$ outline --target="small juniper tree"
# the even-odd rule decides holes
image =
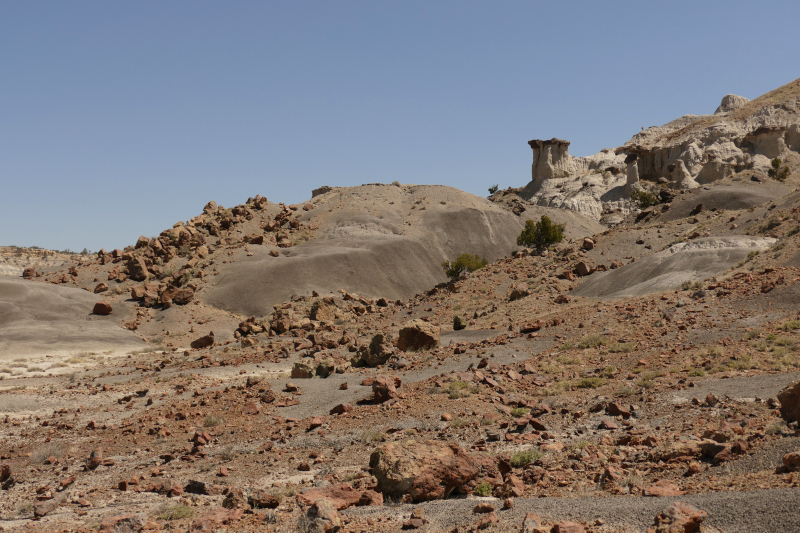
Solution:
[[[782,182],[788,178],[789,172],[789,167],[785,165],[781,168],[783,161],[779,158],[776,157],[771,163],[772,168],[768,170],[768,175],[772,178]]]
[[[499,190],[499,184],[495,184],[488,189],[488,191],[490,194],[491,195],[495,193]]]
[[[441,264],[445,270],[446,275],[451,279],[454,280],[458,278],[465,272],[472,272],[481,268],[485,267],[488,263],[487,259],[475,255],[467,254],[460,254],[454,262],[446,261]]]
[[[534,247],[536,250],[541,251],[563,240],[563,236],[564,224],[554,224],[546,215],[542,215],[540,221],[535,223],[530,219],[526,221],[525,227],[517,239],[517,244],[523,246]]]

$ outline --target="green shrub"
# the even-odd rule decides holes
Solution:
[[[790,171],[788,166],[785,165],[781,168],[783,161],[779,158],[776,157],[771,163],[772,168],[768,170],[768,176],[779,181],[785,181],[788,177]]]
[[[442,266],[445,270],[445,274],[452,280],[458,279],[464,272],[473,272],[487,266],[488,262],[487,260],[476,255],[466,254],[462,254],[453,262],[447,261],[443,262]]]
[[[182,504],[171,506],[166,508],[158,515],[160,519],[169,521],[174,520],[178,520],[191,517],[194,513],[194,509]]]
[[[499,186],[500,185],[496,184],[487,189],[491,196],[499,190]]]
[[[642,189],[634,188],[630,194],[630,199],[641,209],[645,209],[656,204],[657,202],[655,195]]]
[[[515,417],[520,417],[526,415],[530,412],[530,408],[519,407],[511,410],[510,414]]]
[[[476,496],[485,497],[491,496],[493,491],[493,485],[485,481],[478,484],[473,491]]]
[[[522,246],[532,247],[540,251],[545,249],[563,240],[563,236],[564,224],[554,224],[546,215],[542,215],[540,221],[535,223],[530,219],[526,221],[524,230],[520,234],[517,239],[517,245]]]
[[[603,346],[609,343],[609,339],[603,335],[597,334],[590,334],[583,337],[577,342],[577,347],[583,349],[593,347]]]
[[[585,377],[580,380],[577,384],[577,388],[597,388],[605,384],[605,379],[598,377]]]
[[[520,468],[525,466],[538,460],[542,457],[542,453],[538,450],[531,449],[526,451],[517,452],[512,455],[510,462],[511,466],[515,468]]]
[[[800,320],[792,320],[783,324],[780,328],[784,331],[790,331],[798,329],[800,329]]]
[[[608,350],[611,353],[628,353],[632,351],[635,345],[634,341],[627,343],[613,343],[609,345]]]

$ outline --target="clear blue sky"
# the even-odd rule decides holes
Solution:
[[[586,155],[624,143],[643,126],[659,125],[686,113],[712,113],[725,93],[753,98],[800,76],[797,31],[800,2],[694,2],[372,1],[212,2],[196,1],[122,2],[0,1],[0,244],[77,250],[122,247],[198,214],[209,199],[230,207],[260,193],[275,202],[297,203],[310,198],[312,189],[324,184],[346,186],[377,182],[446,184],[483,196],[490,185],[523,186],[529,179],[531,156],[528,139],[558,137],[570,140],[572,155]]]

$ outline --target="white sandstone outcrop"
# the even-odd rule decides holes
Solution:
[[[607,149],[588,157],[573,157],[568,153],[569,141],[557,139],[528,141],[533,152],[532,181],[520,191],[520,196],[538,205],[576,210],[591,217],[608,222],[613,218],[620,218],[634,209],[629,200],[630,194],[640,180],[667,182],[672,189],[691,189],[727,178],[739,172],[751,169],[765,171],[776,156],[785,159],[790,152],[800,152],[800,79],[751,101],[736,95],[726,95],[714,115],[685,115],[662,126],[649,128],[633,136],[630,141],[615,149]]]

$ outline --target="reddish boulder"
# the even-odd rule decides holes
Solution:
[[[401,383],[401,379],[396,376],[391,376],[389,377],[383,377],[376,379],[372,385],[373,395],[373,400],[377,403],[382,403],[399,398],[397,390]]]
[[[137,241],[135,248],[137,249],[145,247],[149,245],[150,239],[144,236],[140,236]]]
[[[783,456],[782,461],[787,470],[794,471],[800,470],[800,451],[796,451],[787,454]]]
[[[440,328],[431,323],[421,319],[416,319],[406,324],[400,329],[397,347],[402,351],[419,351],[432,349],[438,347],[440,343]]]
[[[787,423],[796,422],[800,422],[800,380],[798,380],[786,387],[778,393],[777,397],[780,402],[780,414]]]
[[[311,531],[318,531],[326,533],[335,533],[343,527],[344,521],[333,503],[325,497],[316,501],[308,510],[307,515],[313,525]]]
[[[571,301],[571,297],[563,294],[559,294],[555,299],[554,302],[557,304],[561,304],[568,303]]]
[[[457,445],[434,441],[419,442],[409,441],[402,443],[388,443],[376,449],[370,456],[370,466],[377,481],[377,489],[385,495],[401,496],[408,494],[415,502],[445,498],[452,493],[470,493],[470,488],[467,484],[478,476],[479,470],[465,450]]]
[[[36,276],[36,272],[34,267],[28,267],[23,270],[23,274],[22,274],[24,278],[29,279],[33,278]]]
[[[353,408],[352,404],[347,403],[339,404],[330,410],[331,415],[343,414],[352,411]]]
[[[227,525],[239,519],[243,512],[241,509],[231,511],[218,507],[213,510],[203,514],[198,518],[194,520],[188,530],[188,533],[195,533],[206,532],[210,533],[220,530],[222,525]]]
[[[111,314],[112,310],[112,306],[108,302],[102,301],[95,304],[93,308],[92,314],[101,315],[107,315]]]
[[[569,521],[563,521],[554,525],[552,529],[552,533],[585,533],[586,529],[583,525],[575,522]]]
[[[353,506],[374,505],[383,505],[383,495],[371,490],[361,491],[353,489],[348,483],[342,483],[337,485],[331,485],[323,487],[310,489],[297,496],[297,501],[304,505],[313,505],[319,500],[324,498],[330,500],[337,510],[342,510]]]
[[[707,516],[707,513],[687,503],[681,502],[675,502],[667,509],[656,516],[655,520],[654,527],[648,528],[647,533],[694,533],[700,531],[700,525]]]
[[[643,489],[643,495],[653,497],[663,497],[678,496],[683,494],[677,485],[674,484],[665,480],[660,480],[651,486]]]
[[[213,331],[207,335],[199,338],[191,342],[190,346],[194,349],[200,349],[208,347],[214,345],[214,335]]]
[[[96,294],[102,292],[108,291],[108,284],[104,282],[99,282],[96,286],[93,291]]]

